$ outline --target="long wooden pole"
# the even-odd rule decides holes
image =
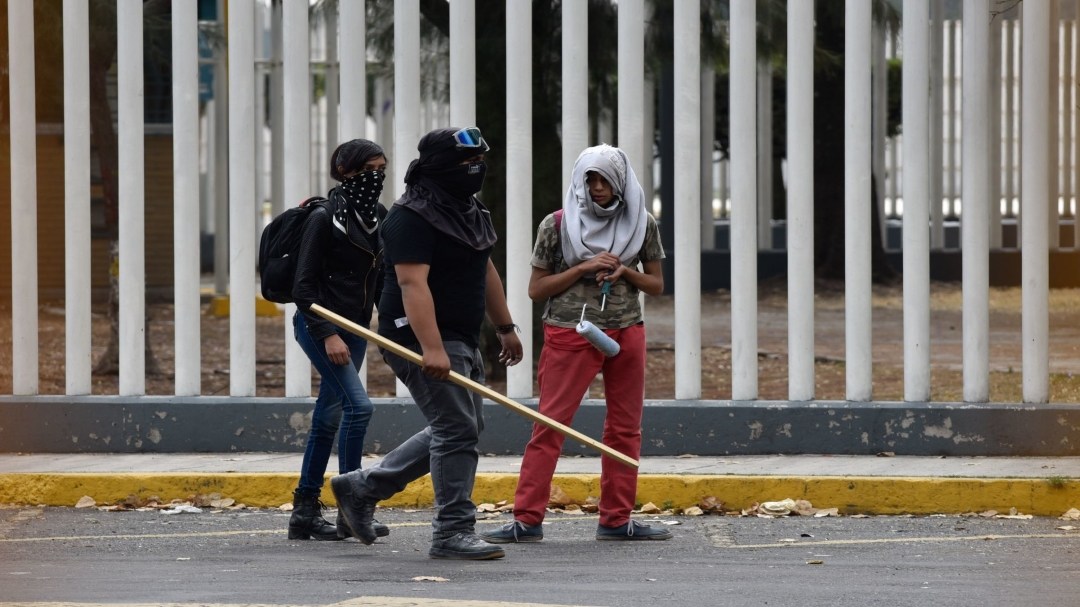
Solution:
[[[449,375],[450,381],[493,401],[536,423],[540,424],[596,450],[609,457],[632,468],[639,468],[639,462],[565,425],[535,411],[503,395],[452,370]],[[421,355],[347,319],[317,304],[310,306],[311,311],[351,332],[372,342],[417,365],[422,365],[423,360]]]

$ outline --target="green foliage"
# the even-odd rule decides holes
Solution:
[[[902,114],[902,62],[899,58],[889,59],[886,66],[887,80],[886,119],[887,123],[886,132],[886,137],[893,137],[899,134],[901,130]]]

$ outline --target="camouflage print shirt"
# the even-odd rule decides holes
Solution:
[[[602,295],[594,277],[590,275],[583,278],[565,291],[551,298],[546,303],[542,318],[545,323],[556,327],[575,328],[581,319],[583,305],[588,304],[584,318],[602,329],[616,329],[631,326],[643,321],[639,301],[639,289],[622,278],[613,284],[601,312]],[[531,262],[532,266],[557,274],[569,269],[562,256],[561,248],[553,214],[549,214],[540,222]],[[665,258],[658,228],[654,218],[647,214],[647,227],[642,249],[629,266],[640,271],[642,262],[655,261]]]

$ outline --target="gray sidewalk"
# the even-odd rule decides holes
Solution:
[[[643,475],[740,475],[800,478],[807,477],[847,477],[990,478],[1044,479],[1054,477],[1080,479],[1080,457],[954,457],[910,456],[775,455],[771,456],[719,456],[643,457],[638,472]],[[179,453],[95,454],[0,454],[0,473],[177,473],[181,474],[258,473],[298,474],[303,453]],[[559,460],[557,474],[600,474],[600,460],[596,457],[564,457]],[[521,456],[481,456],[477,472],[517,474],[521,462]],[[365,468],[378,461],[379,457],[366,457],[363,464]]]

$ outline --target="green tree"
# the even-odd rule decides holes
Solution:
[[[844,276],[844,235],[845,231],[844,182],[844,113],[834,109],[844,107],[844,3],[823,1],[816,4],[816,24],[814,140],[815,259],[817,277],[828,280],[842,280]],[[873,187],[869,203],[872,209],[871,234],[871,269],[874,282],[891,282],[897,280],[898,274],[887,262],[882,239],[881,222],[877,197],[881,194]],[[898,23],[897,14],[885,0],[875,0],[874,18],[880,22]],[[899,114],[899,105],[896,101],[894,112]],[[898,96],[901,90],[897,86],[894,92]]]

